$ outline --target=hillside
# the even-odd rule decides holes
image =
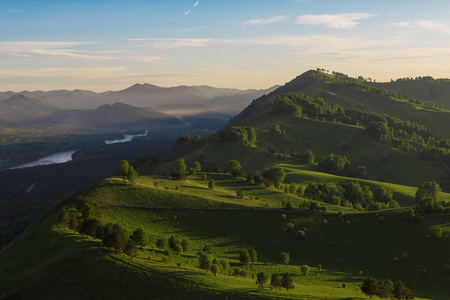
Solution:
[[[0,119],[13,123],[18,123],[29,122],[45,116],[59,109],[59,108],[50,105],[42,102],[36,99],[23,95],[14,95],[0,102]]]
[[[400,99],[395,94],[387,90],[368,90],[369,86],[357,79],[349,77],[341,73],[336,73],[333,75],[317,71],[310,70],[302,74],[290,82],[267,95],[257,99],[232,121],[231,124],[243,118],[262,107],[275,100],[278,95],[289,93],[301,93],[313,97],[320,97],[331,105],[335,104],[340,105],[346,109],[352,108],[380,114],[384,114],[424,125],[430,128],[436,137],[450,138],[450,126],[448,121],[450,118],[450,111],[443,109],[430,107],[409,102],[407,99]]]
[[[420,99],[441,105],[446,108],[450,108],[450,83],[448,79],[434,79],[431,77],[421,77],[417,78],[398,79],[390,82],[366,82],[367,85],[394,91],[403,95],[403,97]]]
[[[427,215],[424,222],[419,224],[408,221],[407,213],[401,210],[375,214],[348,214],[340,221],[333,215],[306,215],[292,211],[280,211],[281,201],[289,197],[297,201],[304,201],[294,195],[287,195],[271,188],[258,187],[228,176],[208,173],[207,178],[216,180],[216,189],[210,190],[198,174],[183,182],[160,177],[141,177],[134,187],[117,179],[107,179],[76,194],[53,208],[37,223],[0,254],[0,275],[5,279],[0,282],[1,297],[12,298],[108,298],[112,299],[152,297],[170,299],[182,297],[186,299],[292,299],[296,298],[361,299],[368,298],[358,288],[365,276],[375,276],[381,279],[404,280],[416,299],[448,299],[448,289],[443,260],[450,249],[449,242],[427,238],[437,226],[449,232],[445,216]],[[63,206],[75,215],[74,203],[81,197],[100,206],[100,223],[119,222],[130,234],[140,226],[149,240],[133,259],[103,246],[100,240],[82,235],[56,224],[58,214]],[[275,291],[257,288],[254,275],[262,271],[270,274],[290,272],[294,279],[295,289]],[[211,257],[225,259],[231,266],[215,275],[199,268],[197,254],[207,245],[212,245]],[[189,247],[182,253],[167,252],[167,241],[172,235],[188,239]],[[242,266],[239,262],[239,251],[252,248],[257,250],[257,263]],[[279,264],[279,252],[290,252],[289,264]],[[242,188],[247,196],[239,200],[235,195],[236,188]],[[310,266],[309,275],[303,276],[300,271],[301,264]],[[296,237],[297,229],[306,229],[306,236],[303,240]],[[295,229],[282,232],[285,222],[292,223]],[[166,240],[166,246],[159,249],[156,243],[159,239]],[[425,267],[428,271],[426,277],[420,274]],[[245,209],[261,205],[261,210]]]

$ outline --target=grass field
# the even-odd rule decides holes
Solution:
[[[77,194],[58,205],[0,255],[1,296],[8,294],[30,298],[100,298],[121,299],[126,298],[201,299],[363,299],[367,298],[358,288],[365,276],[374,276],[379,279],[404,280],[417,299],[448,299],[450,278],[445,271],[450,243],[432,238],[433,228],[440,227],[445,232],[450,230],[448,216],[426,215],[422,224],[409,222],[406,211],[381,212],[376,214],[346,214],[342,220],[337,220],[336,215],[301,215],[294,212],[235,210],[220,210],[221,206],[239,205],[256,206],[267,202],[273,207],[288,195],[275,190],[258,187],[247,191],[248,195],[259,196],[260,200],[240,199],[232,200],[236,186],[244,188],[250,186],[245,181],[232,179],[227,175],[207,174],[218,182],[215,190],[204,189],[205,183],[199,178],[179,182],[160,177],[141,177],[135,187],[123,184],[121,180],[111,178],[79,192],[102,205],[101,222],[118,222],[130,232],[141,226],[149,238],[146,246],[134,258],[108,251],[101,242],[56,226],[56,214],[64,204],[70,207]],[[287,272],[292,273],[296,289],[288,291],[259,290],[255,282],[255,275],[262,271],[270,274]],[[207,245],[213,245],[212,257],[230,259],[231,269],[223,270],[216,276],[198,269],[197,252]],[[186,253],[168,256],[154,245],[159,238],[167,240],[171,235],[190,238],[190,247]],[[258,254],[258,263],[242,267],[238,260],[240,250],[254,248]],[[193,208],[200,204],[219,205],[217,210],[179,210],[180,206]],[[280,252],[290,252],[289,265],[278,264]],[[309,275],[301,276],[300,266],[305,264],[311,267]],[[234,267],[246,271],[245,276],[232,276]],[[299,229],[306,230],[306,238],[301,240],[295,235]],[[285,221],[294,224],[294,228],[284,232],[282,228]],[[427,276],[421,275],[422,269],[427,269]],[[165,209],[153,209],[165,205]]]

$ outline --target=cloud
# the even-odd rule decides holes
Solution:
[[[245,23],[248,24],[255,25],[264,24],[277,23],[285,21],[289,16],[283,15],[285,16],[281,15],[279,16],[275,16],[270,18],[262,19],[253,19]]]
[[[319,25],[323,25],[332,28],[340,29],[341,28],[350,28],[355,26],[359,24],[359,23],[355,21],[368,18],[375,16],[374,14],[366,13],[348,13],[344,14],[329,15],[327,14],[319,15],[303,15],[297,17],[297,23],[300,24]]]
[[[190,14],[191,10],[190,9],[184,13],[185,16]]]
[[[160,49],[170,49],[186,47],[203,47],[215,40],[209,39],[186,39],[170,38],[165,39],[130,39],[126,40],[132,42],[136,41],[142,43],[140,44],[144,46],[148,46]]]
[[[199,1],[196,1],[193,6],[196,7],[199,3]]]
[[[432,31],[441,32],[448,34],[450,34],[450,28],[445,24],[439,23],[435,21],[425,20],[418,20],[414,21],[407,21],[395,23],[391,23],[387,26],[392,26],[406,28],[424,29]]]

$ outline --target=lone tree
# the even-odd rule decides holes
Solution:
[[[434,201],[436,201],[441,190],[439,184],[433,181],[433,182],[427,181],[429,182],[424,182],[421,184],[416,192],[415,196],[416,200],[420,202],[423,198],[427,198],[429,197]]]
[[[208,188],[212,190],[213,189],[215,188],[215,181],[212,179],[210,179],[208,183]]]
[[[257,274],[257,279],[255,283],[259,285],[262,290],[264,290],[264,284],[267,282],[268,278],[267,274],[263,272],[261,272]]]
[[[270,284],[273,288],[278,289],[282,288],[281,287],[281,281],[279,275],[275,273],[275,274],[272,275]]]
[[[301,268],[301,272],[303,276],[309,275],[308,274],[310,270],[310,267],[307,265],[302,265]]]
[[[376,279],[372,277],[366,277],[363,282],[360,288],[362,292],[369,296],[371,298],[372,296],[377,294],[378,289],[378,285]]]
[[[227,173],[231,174],[234,177],[245,177],[245,173],[241,166],[240,162],[236,160],[230,160],[227,165],[226,169]]]
[[[211,258],[210,257],[207,253],[201,252],[199,254],[199,267],[202,269],[207,271],[210,270],[212,262]]]
[[[286,288],[287,292],[290,289],[294,289],[295,287],[294,283],[293,285],[293,280],[290,274],[286,272],[283,276],[280,281],[282,287]]]
[[[136,242],[132,239],[130,237],[127,242],[123,249],[124,253],[131,257],[131,258],[136,255],[137,251],[137,246]]]

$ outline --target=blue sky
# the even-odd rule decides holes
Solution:
[[[352,76],[360,75],[382,81],[400,77],[430,75],[434,77],[449,77],[450,53],[450,1],[426,1],[422,0],[396,1],[278,0],[244,0],[236,1],[214,0],[154,0],[80,0],[76,1],[64,0],[0,0],[0,91],[15,90],[88,89],[98,91],[122,89],[137,82],[145,82],[163,86],[188,85],[208,85],[221,87],[252,88],[266,88],[276,84],[282,84],[309,69],[322,68],[346,73]]]

